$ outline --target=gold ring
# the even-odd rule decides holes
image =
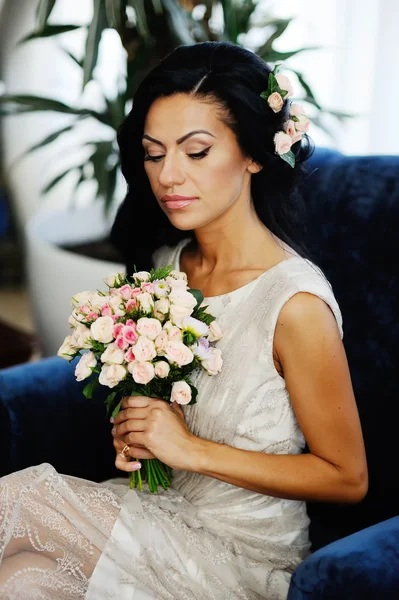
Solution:
[[[128,458],[130,457],[129,452],[130,449],[128,445],[127,445],[122,449],[121,454],[124,458]]]

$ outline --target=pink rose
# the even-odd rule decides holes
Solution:
[[[131,292],[132,298],[137,296],[138,295],[142,293],[142,291],[140,287],[134,287],[136,288],[132,288]]]
[[[130,347],[128,351],[126,352],[124,356],[124,359],[126,362],[130,362],[134,361],[136,357],[135,356],[131,347]]]
[[[119,335],[116,339],[115,342],[116,346],[122,351],[127,349],[129,345],[129,343],[123,335]]]
[[[100,373],[99,379],[99,383],[108,387],[113,388],[125,377],[127,373],[126,369],[122,365],[114,364],[104,364]]]
[[[165,378],[169,375],[170,369],[170,368],[169,364],[165,361],[161,360],[154,363],[155,373],[156,376],[160,378]]]
[[[159,320],[154,318],[149,318],[145,317],[138,319],[137,324],[137,332],[141,335],[145,336],[151,340],[155,340],[157,336],[162,332],[162,326]]]
[[[302,139],[302,133],[298,132],[297,131],[293,137],[292,135],[292,145],[293,145]]]
[[[125,301],[129,300],[131,297],[131,295],[132,289],[130,285],[127,284],[119,288],[119,293]]]
[[[102,307],[101,312],[102,316],[111,316],[112,314],[112,310],[108,303],[106,304]]]
[[[140,336],[137,342],[133,348],[133,350],[137,360],[142,361],[150,361],[154,359],[157,354],[154,342],[144,336]]]
[[[99,316],[96,312],[92,311],[91,312],[87,314],[86,320],[89,322],[92,322],[96,320]]]
[[[212,348],[212,358],[202,361],[202,365],[206,371],[210,375],[216,375],[221,369],[223,364],[223,360],[221,354],[221,350],[217,348]]]
[[[293,88],[291,83],[288,77],[282,74],[277,74],[276,77],[277,82],[281,90],[288,92],[287,95],[289,97],[293,95]]]
[[[181,405],[187,405],[191,401],[192,395],[191,389],[187,382],[183,381],[178,381],[173,383],[172,387],[171,398],[171,402],[176,402]]]
[[[136,328],[136,322],[134,320],[130,319],[128,319],[125,323],[126,326],[132,327]]]
[[[106,349],[102,354],[100,358],[103,363],[114,364],[122,364],[124,360],[124,354],[123,350],[118,346],[117,339],[116,342],[109,344]]]
[[[125,325],[122,330],[122,334],[121,334],[126,341],[130,344],[134,344],[137,340],[138,336],[136,332],[136,327]]]
[[[183,342],[179,341],[170,341],[166,344],[165,351],[165,357],[169,362],[177,364],[180,367],[186,365],[190,363],[194,360],[194,354]]]
[[[151,282],[145,282],[141,284],[141,288],[143,292],[151,293],[152,294],[154,290],[153,285]]]
[[[301,116],[304,112],[302,105],[295,103],[291,103],[289,111],[290,115],[293,116],[297,117]]]
[[[286,133],[281,131],[277,133],[276,133],[274,137],[275,149],[277,153],[277,154],[281,155],[282,154],[286,154],[291,149],[292,143],[291,137]]]
[[[134,360],[128,364],[128,370],[132,375],[135,382],[139,384],[146,384],[150,382],[155,376],[155,372],[154,367],[151,362],[143,362],[138,360]]]
[[[163,355],[167,342],[169,341],[167,332],[164,329],[157,337],[155,340],[155,346],[158,355]]]
[[[131,312],[137,309],[138,307],[138,303],[136,299],[137,298],[132,298],[128,300],[126,304],[126,312]]]
[[[310,122],[309,118],[304,115],[300,115],[300,116],[296,118],[298,119],[295,123],[296,130],[299,132],[306,132],[308,131],[310,126]]]
[[[114,326],[113,333],[114,338],[116,338],[120,335],[123,328],[123,324],[121,323],[119,323]]]
[[[86,352],[81,358],[76,366],[75,371],[75,376],[78,381],[82,381],[88,377],[92,374],[92,369],[97,366],[97,361],[94,352]]]
[[[280,112],[284,104],[284,100],[278,92],[273,92],[268,98],[268,103],[271,109],[276,113]]]
[[[284,131],[292,138],[296,133],[295,125],[294,121],[290,119],[291,120],[287,120],[284,124]]]

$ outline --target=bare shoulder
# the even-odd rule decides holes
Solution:
[[[274,336],[273,352],[279,366],[279,373],[283,368],[283,363],[292,358],[298,357],[298,353],[304,353],[312,360],[321,355],[328,345],[329,352],[334,352],[334,349],[343,348],[340,332],[334,313],[328,304],[321,298],[313,294],[305,292],[298,292],[287,301],[279,313]]]

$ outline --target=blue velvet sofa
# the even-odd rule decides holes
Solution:
[[[344,156],[334,151],[319,149],[311,160],[309,174],[301,188],[309,211],[307,242],[331,283],[343,314],[344,340],[364,434],[369,467],[370,489],[365,499],[358,505],[308,504],[311,523],[312,553],[293,574],[288,600],[303,600],[399,598],[399,480],[397,463],[399,439],[398,379],[399,309],[399,156],[358,157]],[[98,481],[115,475],[109,422],[104,417],[102,389],[90,402],[82,396],[82,384],[75,382],[72,367],[61,359],[54,357],[39,362],[0,371],[0,475],[43,462],[51,462],[60,472]]]

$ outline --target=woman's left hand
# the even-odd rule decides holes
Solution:
[[[189,430],[184,420],[184,414],[180,406],[175,402],[171,405],[165,401],[155,398],[140,396],[132,396],[123,398],[120,411],[114,422],[113,433],[115,446],[121,446],[121,450],[126,445],[130,446],[130,456],[136,459],[145,458],[157,458],[174,469],[181,470],[193,470],[193,461],[194,443],[197,438]],[[121,470],[130,471],[129,462],[121,457],[116,466]]]

